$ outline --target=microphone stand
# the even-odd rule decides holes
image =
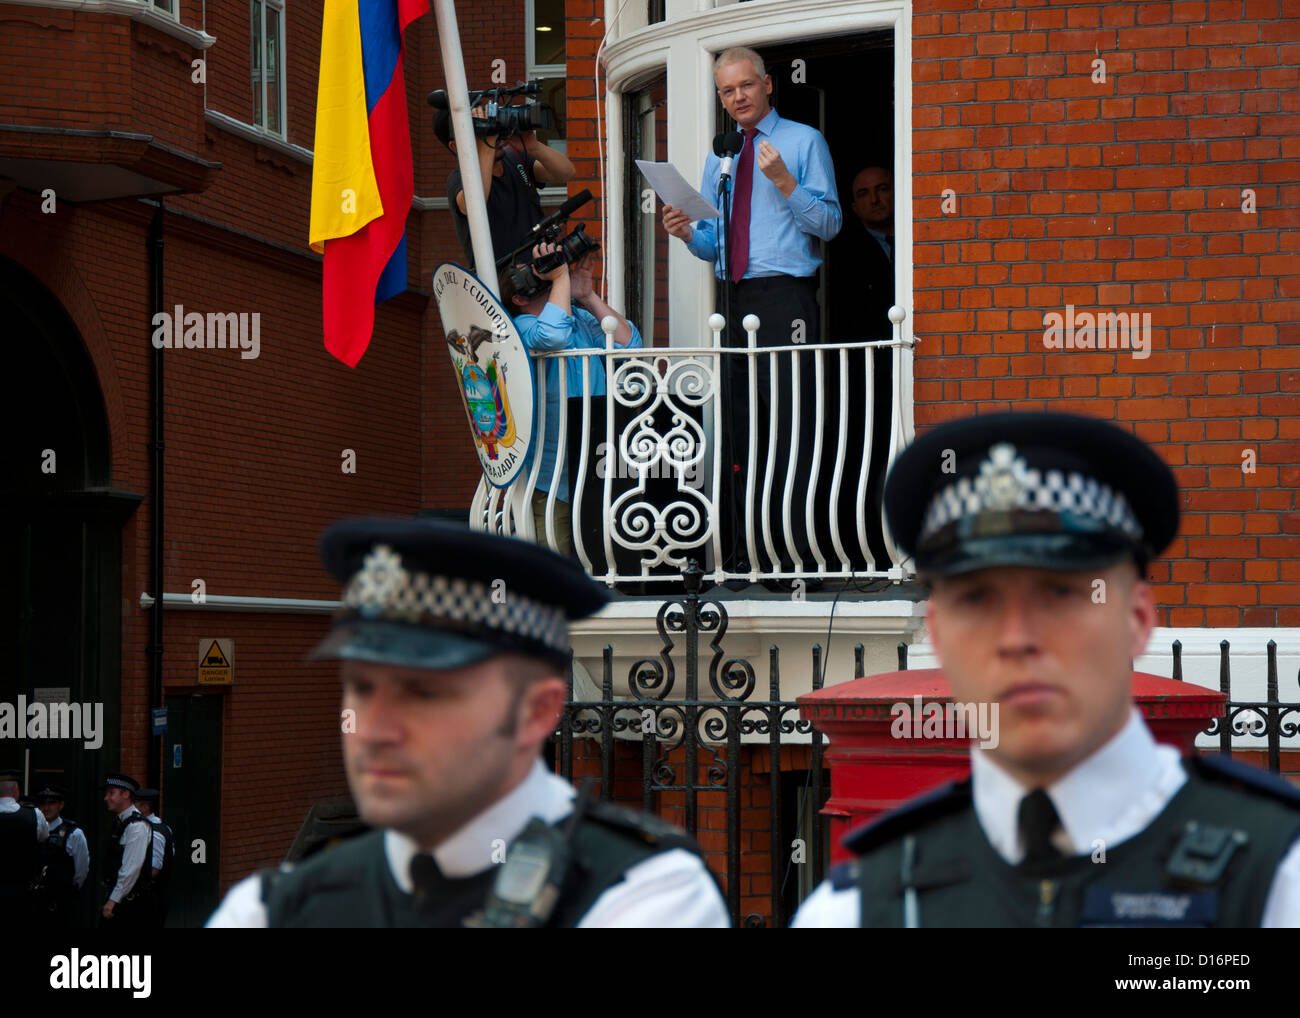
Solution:
[[[719,356],[720,386],[723,401],[726,436],[728,511],[731,532],[729,545],[723,567],[734,564],[737,546],[743,536],[740,531],[741,524],[740,501],[737,490],[740,480],[737,469],[738,463],[735,446],[735,429],[732,423],[736,410],[732,381],[736,373],[733,369],[733,357]],[[724,347],[735,346],[729,340],[736,335],[734,330],[741,324],[732,320],[731,292],[732,288],[731,275],[730,221],[731,201],[730,174],[722,174],[719,179],[718,195],[722,216],[723,227],[719,240],[720,259],[723,271],[720,289],[722,310],[727,319],[724,334]]]

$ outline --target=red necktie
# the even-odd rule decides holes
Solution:
[[[731,280],[737,284],[747,271],[749,260],[749,233],[754,160],[754,139],[757,133],[757,128],[744,129],[745,140],[734,179],[734,203],[729,240],[731,248]]]

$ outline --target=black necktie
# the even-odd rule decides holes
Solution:
[[[893,235],[885,235],[884,238],[887,250],[889,260],[892,262],[894,257],[894,239]]]
[[[1060,824],[1059,817],[1046,791],[1040,788],[1025,795],[1020,802],[1018,819],[1020,832],[1025,846],[1025,863],[1032,865],[1063,858],[1063,853],[1052,844],[1051,836]]]
[[[436,892],[442,885],[445,879],[431,854],[419,853],[412,857],[409,868],[417,906],[422,906],[435,898]]]

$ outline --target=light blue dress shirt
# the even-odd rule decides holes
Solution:
[[[572,315],[566,313],[558,306],[548,302],[540,315],[522,314],[513,320],[528,351],[543,352],[571,349],[605,349],[605,335],[597,319],[583,308],[575,307]],[[559,359],[546,360],[545,432],[541,454],[542,458],[536,490],[549,491],[559,450],[559,414],[561,397],[582,396],[583,360],[590,361],[590,391],[593,396],[604,396],[606,391],[604,359],[599,357],[574,357],[566,359],[566,389],[562,395],[559,385]],[[562,470],[556,491],[556,499],[570,502],[567,470]],[[635,325],[631,325],[632,332],[628,344],[617,349],[642,348],[643,340]],[[530,471],[537,443],[533,442],[523,470]],[[580,427],[582,423],[570,414],[568,428]]]
[[[821,242],[831,240],[841,229],[842,217],[828,145],[819,131],[807,125],[780,118],[774,108],[758,124],[754,145],[766,139],[777,149],[797,184],[789,198],[783,197],[774,183],[760,170],[755,151],[752,182],[749,257],[745,279],[781,275],[805,277],[815,274],[821,263]],[[723,276],[716,237],[721,230],[721,219],[697,222],[688,248],[699,259],[715,262],[715,276]],[[702,195],[716,204],[721,165],[717,155],[710,153],[706,160],[701,187]],[[739,163],[739,155],[733,165],[733,179]],[[732,210],[737,202],[733,192]]]

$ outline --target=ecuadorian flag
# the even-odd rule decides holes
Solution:
[[[323,328],[326,350],[353,368],[367,349],[373,330],[375,305],[405,290],[407,277],[405,227],[413,196],[413,169],[403,72],[402,33],[408,24],[428,11],[428,0],[324,0],[310,223],[310,247],[324,255],[323,288]]]

